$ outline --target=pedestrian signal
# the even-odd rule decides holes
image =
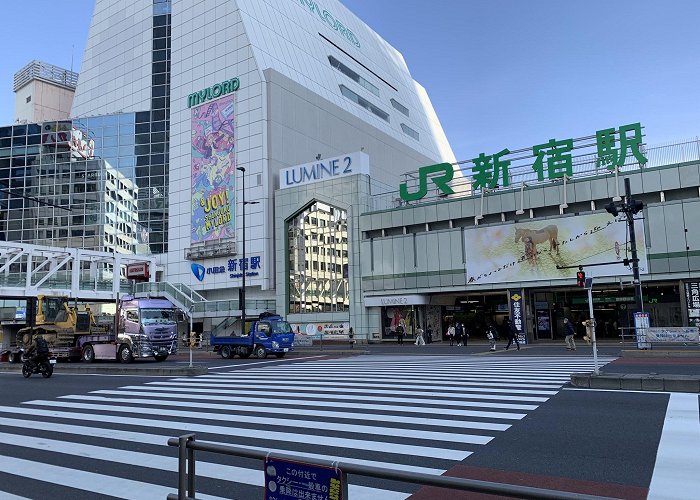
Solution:
[[[576,273],[577,285],[579,287],[585,287],[585,280],[586,280],[584,271],[579,271]]]

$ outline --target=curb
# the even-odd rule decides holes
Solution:
[[[583,388],[617,390],[675,392],[700,393],[700,375],[668,375],[634,374],[608,373],[596,375],[591,373],[577,373],[570,376],[571,384],[577,387]]]
[[[627,350],[621,350],[621,357],[634,358],[663,357],[669,357],[676,358],[685,357],[696,358],[700,357],[700,350]]]
[[[118,365],[114,366],[106,365],[101,366],[59,365],[54,368],[54,374],[103,374],[145,376],[191,376],[202,375],[208,373],[208,367],[203,365],[193,365],[193,367],[145,367],[122,366]],[[22,363],[8,365],[4,364],[0,365],[0,372],[21,373]]]

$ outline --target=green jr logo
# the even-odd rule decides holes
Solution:
[[[454,194],[454,192],[448,184],[453,178],[454,174],[453,166],[449,163],[442,163],[434,165],[422,167],[418,170],[419,178],[419,185],[418,190],[414,193],[409,193],[405,183],[400,183],[400,198],[405,201],[409,202],[418,200],[426,196],[428,189],[428,178],[430,177],[432,181],[444,195]]]

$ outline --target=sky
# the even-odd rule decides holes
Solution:
[[[426,88],[458,161],[476,158],[480,153],[493,154],[507,147],[511,150],[529,147],[549,141],[592,135],[598,130],[639,122],[644,126],[645,142],[652,145],[700,136],[700,31],[696,26],[700,15],[700,0],[443,0],[436,2],[421,0],[341,0],[343,4],[403,54],[413,78]],[[16,21],[4,24],[0,39],[5,50],[0,68],[0,124],[11,124],[14,111],[13,74],[34,59],[79,71],[93,5],[93,0],[71,0],[70,5],[52,0],[26,0],[22,2],[2,2],[2,15]]]

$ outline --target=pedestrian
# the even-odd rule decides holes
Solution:
[[[349,342],[351,346],[352,349],[354,349],[355,342],[354,335],[353,327],[350,327],[349,330]]]
[[[593,336],[593,321],[590,319],[583,321],[582,324],[586,330],[586,335],[582,338],[590,345],[591,345]]]
[[[419,346],[421,345],[425,345],[426,343],[423,337],[424,333],[423,329],[419,326],[416,330],[416,336],[415,345]]]
[[[457,342],[457,346],[463,346],[464,328],[462,324],[462,323],[457,322],[455,326],[455,338]]]
[[[564,318],[565,341],[567,350],[576,350],[575,342],[574,341],[574,337],[575,331],[572,323],[568,318]]]
[[[432,329],[430,324],[428,324],[426,331],[426,335],[425,339],[427,344],[433,343],[432,342]]]
[[[450,324],[447,331],[447,335],[450,340],[450,346],[454,346],[455,332],[455,327],[451,324]]]
[[[462,323],[463,337],[463,342],[464,346],[467,346],[469,337],[470,336],[466,326],[463,324]]]
[[[397,341],[398,345],[403,345],[403,339],[405,331],[405,323],[403,319],[401,319],[395,330],[397,337]]]
[[[490,347],[490,351],[496,351],[496,340],[497,332],[495,327],[493,324],[489,323],[487,326],[486,335],[489,342]]]
[[[517,350],[520,350],[520,346],[518,336],[518,332],[514,324],[510,319],[506,318],[504,321],[505,328],[503,329],[508,337],[508,342],[504,350],[508,350],[510,346],[514,341],[517,346]]]

